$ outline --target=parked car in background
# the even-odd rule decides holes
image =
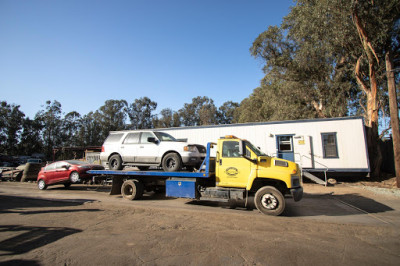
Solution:
[[[27,163],[32,163],[41,164],[42,162],[42,160],[38,158],[31,158],[27,160]]]
[[[37,180],[38,184],[38,188],[42,190],[46,189],[48,185],[63,184],[67,188],[73,183],[77,183],[81,181],[90,179],[93,175],[86,172],[92,170],[104,170],[104,167],[100,165],[90,164],[82,161],[72,160],[67,160],[65,161],[59,161],[49,164],[41,169],[38,175]]]
[[[177,140],[172,136],[166,133],[158,131],[146,130],[144,131],[118,131],[110,132],[102,147],[102,151],[100,154],[100,160],[112,170],[122,170],[124,166],[135,166],[142,170],[146,170],[151,166],[161,167],[166,171],[178,171],[183,167],[189,170],[199,167],[203,161],[206,155],[206,148],[202,145],[190,144]]]

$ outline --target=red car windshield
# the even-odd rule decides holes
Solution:
[[[73,165],[85,165],[88,163],[86,162],[74,160],[66,160],[68,161],[64,161],[66,162]]]

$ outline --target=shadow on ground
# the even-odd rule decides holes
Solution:
[[[83,212],[81,211],[89,212],[102,211],[99,209],[87,209],[89,208],[81,209],[53,209],[60,207],[73,207],[82,205],[88,202],[93,202],[93,200],[81,199],[68,200],[56,199],[41,199],[25,197],[15,196],[8,196],[0,195],[0,214],[5,213],[17,213],[23,215],[35,214],[46,213],[52,213],[75,212]],[[39,210],[25,210],[29,208],[39,208]]]
[[[382,213],[395,210],[386,205],[369,198],[354,194],[335,195],[331,194],[309,194],[305,193],[302,200],[299,202],[295,202],[289,198],[287,198],[286,210],[283,215],[290,217],[322,216],[345,216],[350,215],[370,213],[374,214],[378,213]]]
[[[330,194],[309,194],[305,193],[302,200],[298,202],[294,202],[290,196],[285,198],[286,202],[286,206],[285,210],[281,216],[292,217],[328,216],[346,216],[369,213],[382,213],[394,210],[390,207],[370,198],[368,198],[355,194],[336,195]],[[234,207],[229,204],[230,203],[206,201],[191,201],[186,204],[222,208],[230,208]],[[241,211],[247,211],[256,209],[253,202],[248,209],[245,208],[244,202],[238,202],[235,207]]]
[[[40,263],[34,260],[21,260],[15,259],[17,260],[12,260],[1,262],[0,261],[0,266],[26,266],[24,265],[31,266],[37,266],[41,265]]]
[[[69,235],[81,232],[81,230],[71,228],[63,227],[35,227],[15,225],[0,225],[0,235],[7,234],[11,234],[12,236],[0,242],[0,257],[5,256],[23,254],[32,250],[43,246],[56,241]]]

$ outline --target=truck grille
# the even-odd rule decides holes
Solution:
[[[201,153],[206,153],[206,149],[205,146],[201,145],[195,145],[197,148],[200,154]]]

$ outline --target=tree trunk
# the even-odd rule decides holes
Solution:
[[[380,64],[374,49],[369,39],[368,34],[358,16],[358,1],[356,0],[354,6],[352,14],[354,24],[357,29],[363,49],[367,57],[369,72],[368,78],[362,75],[360,69],[363,56],[360,56],[357,61],[355,69],[355,73],[356,79],[361,88],[367,94],[366,125],[368,129],[367,134],[367,141],[370,161],[371,163],[371,175],[377,179],[380,175],[380,170],[382,162],[382,156],[379,144],[378,123],[379,118],[378,93],[377,94],[378,88],[376,76],[376,64]],[[369,86],[365,83],[369,81]]]
[[[391,51],[388,51],[385,56],[386,66],[386,71],[388,86],[389,100],[390,114],[392,131],[393,145],[394,154],[395,168],[397,187],[400,188],[400,139],[399,120],[397,103],[397,99],[395,83],[395,79],[393,69],[393,61]]]

